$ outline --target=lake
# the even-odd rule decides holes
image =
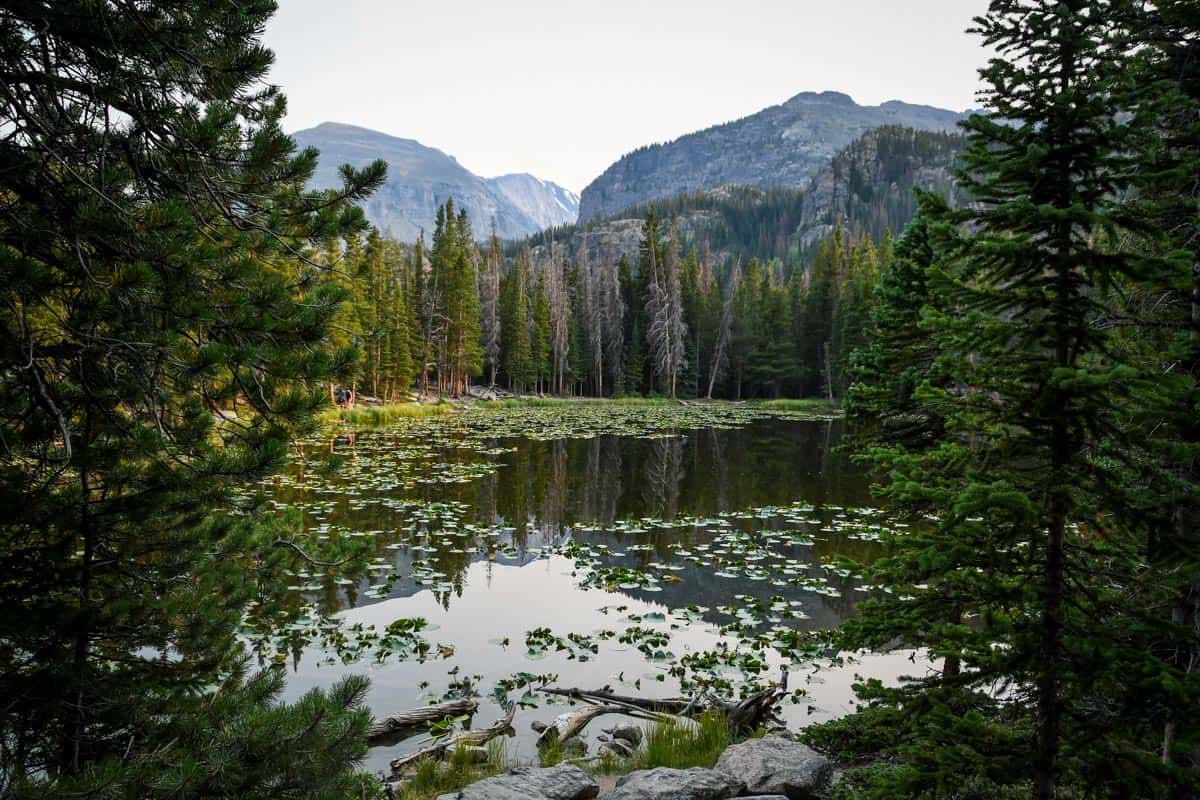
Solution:
[[[335,428],[301,443],[287,470],[256,487],[280,514],[296,514],[309,542],[337,539],[358,548],[354,565],[316,566],[294,572],[292,620],[284,629],[255,639],[265,658],[273,650],[290,665],[289,698],[353,672],[371,677],[370,704],[376,715],[395,713],[468,690],[479,695],[478,726],[502,716],[500,700],[521,702],[510,752],[525,760],[535,757],[530,721],[551,719],[564,710],[536,692],[538,686],[610,687],[622,693],[664,697],[710,689],[733,697],[778,679],[785,666],[793,696],[782,707],[792,728],[842,714],[850,709],[856,673],[891,679],[914,668],[908,653],[867,654],[846,663],[815,650],[805,633],[837,626],[864,594],[834,558],[871,559],[888,518],[872,505],[865,478],[837,448],[843,423],[802,412],[770,412],[734,404],[691,406],[582,403],[517,409],[477,407],[442,417],[398,421],[377,430]],[[371,749],[367,768],[382,770],[406,745]]]

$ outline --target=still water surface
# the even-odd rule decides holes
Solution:
[[[855,674],[892,679],[915,668],[907,654],[869,654],[845,664],[804,656],[788,633],[833,627],[848,616],[863,592],[828,563],[838,554],[869,560],[885,516],[872,510],[866,481],[837,447],[841,422],[772,417],[688,422],[708,426],[688,430],[669,421],[642,431],[631,416],[628,425],[586,425],[568,420],[525,432],[509,413],[421,422],[374,431],[341,431],[306,443],[287,471],[261,486],[276,509],[297,509],[310,535],[358,537],[372,551],[367,573],[348,576],[329,570],[298,574],[296,590],[315,616],[330,613],[353,629],[384,631],[394,620],[422,618],[428,651],[422,661],[403,648],[381,660],[373,650],[297,645],[290,656],[289,698],[353,672],[372,678],[369,702],[376,715],[398,712],[453,694],[464,678],[481,697],[475,725],[486,725],[503,713],[497,699],[523,700],[510,750],[521,759],[535,756],[530,721],[551,719],[564,710],[522,685],[521,673],[558,676],[550,683],[649,695],[679,695],[682,676],[691,692],[706,682],[733,694],[778,678],[781,665],[790,665],[789,688],[802,691],[783,710],[793,728],[849,711]],[[380,770],[407,745],[371,749],[367,768]]]

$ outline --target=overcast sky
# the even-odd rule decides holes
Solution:
[[[271,80],[283,86],[289,98],[288,131],[331,120],[359,125],[442,149],[478,175],[529,172],[577,192],[620,156],[634,148],[744,116],[804,91],[838,90],[867,105],[895,99],[959,110],[976,106],[977,73],[986,58],[975,37],[963,33],[973,15],[985,9],[987,0],[594,0],[423,0],[279,0],[280,10],[267,29],[266,42],[277,54]]]

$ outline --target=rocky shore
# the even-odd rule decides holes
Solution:
[[[686,769],[658,768],[635,771],[618,778],[606,792],[598,778],[576,764],[563,764],[547,768],[522,767],[469,785],[459,791],[439,796],[437,800],[587,800],[601,796],[610,800],[730,800],[734,798],[756,798],[760,800],[819,800],[831,785],[834,769],[829,759],[784,733],[777,733],[731,745],[725,749],[712,769],[697,767]]]

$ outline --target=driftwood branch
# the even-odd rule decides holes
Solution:
[[[486,728],[461,732],[453,736],[448,736],[391,761],[390,764],[393,775],[398,775],[408,767],[426,758],[440,758],[448,751],[452,751],[461,746],[476,746],[485,744],[492,739],[511,730],[516,708],[515,704],[509,704],[505,716]]]
[[[599,713],[614,713],[611,709],[616,708],[622,713],[640,712],[648,717],[663,720],[673,720],[682,725],[692,724],[693,718],[709,711],[717,711],[725,716],[731,729],[737,731],[754,730],[772,719],[776,705],[787,694],[788,676],[786,669],[782,669],[780,684],[767,688],[735,703],[712,696],[685,698],[644,698],[613,693],[606,687],[594,690],[549,687],[539,690],[545,693],[569,698],[591,704],[596,708],[610,709]],[[554,730],[559,721],[572,715],[563,715],[547,731]],[[589,717],[583,722],[584,726],[593,717]]]
[[[638,708],[648,711],[671,714],[679,714],[688,707],[690,701],[686,699],[673,698],[657,699],[615,694],[606,688],[591,690],[575,688],[565,688],[547,687],[539,690],[544,693],[566,697],[595,704],[621,704]]]
[[[781,679],[777,686],[767,688],[747,698],[732,706],[727,713],[730,727],[736,731],[747,731],[756,729],[773,718],[776,704],[787,694],[788,674],[786,667],[781,667]]]
[[[577,735],[595,718],[606,714],[617,713],[626,713],[626,707],[615,705],[590,705],[577,710],[560,715],[543,731],[539,738],[539,744],[547,744],[553,739],[557,739],[559,744],[565,743],[570,738]]]
[[[322,567],[337,567],[347,562],[350,558],[344,559],[334,562],[328,562],[315,559],[306,553],[300,546],[293,542],[285,539],[279,538],[273,544],[274,547],[285,547],[290,548],[311,564]]]
[[[373,721],[366,734],[368,745],[374,747],[391,745],[421,730],[427,730],[431,724],[447,718],[473,714],[479,705],[472,699],[467,698],[412,710]]]

